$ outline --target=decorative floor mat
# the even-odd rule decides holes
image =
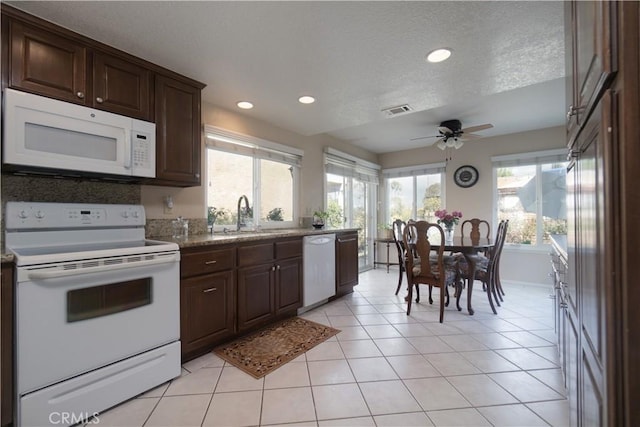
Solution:
[[[340,332],[340,330],[298,317],[293,317],[226,344],[214,349],[215,354],[247,373],[256,378],[260,378],[276,369]]]

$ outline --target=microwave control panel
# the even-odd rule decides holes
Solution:
[[[132,131],[132,158],[134,167],[139,168],[149,168],[151,165],[150,152],[152,140],[151,136],[144,132]]]

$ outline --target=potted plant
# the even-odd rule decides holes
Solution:
[[[313,214],[313,220],[312,224],[314,228],[319,229],[323,228],[325,224],[325,220],[327,219],[329,215],[326,211],[320,210],[316,210]]]
[[[282,208],[277,207],[269,211],[269,212],[265,218],[269,221],[283,221],[283,212]]]
[[[379,238],[388,240],[392,240],[393,238],[392,226],[388,224],[384,224],[380,223],[382,224],[378,224],[378,234]]]
[[[213,233],[213,227],[217,219],[221,217],[225,217],[227,214],[226,210],[223,208],[219,209],[213,206],[209,206],[207,212],[207,223]]]

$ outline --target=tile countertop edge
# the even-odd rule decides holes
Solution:
[[[270,230],[259,232],[245,232],[230,234],[219,233],[211,234],[202,234],[190,236],[186,238],[177,239],[167,236],[161,236],[150,238],[153,240],[173,242],[178,244],[181,249],[193,247],[228,244],[263,240],[292,237],[302,237],[310,235],[315,235],[339,233],[359,231],[359,228],[346,228],[342,229],[323,229],[319,230],[311,229],[300,229]]]

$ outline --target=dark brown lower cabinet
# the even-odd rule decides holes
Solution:
[[[240,266],[238,270],[238,331],[244,331],[262,326],[280,317],[295,313],[302,304],[302,238],[240,246],[238,250],[238,259]],[[252,261],[261,263],[257,265],[252,265]]]
[[[338,233],[336,236],[336,294],[334,298],[353,292],[353,288],[358,284],[358,275],[359,271],[358,262],[358,234],[356,230],[352,232]]]
[[[274,263],[269,263],[251,267],[243,267],[238,270],[238,327],[239,331],[247,330],[265,323],[274,317],[275,313],[274,296],[275,296]]]
[[[235,309],[235,296],[234,275],[233,270],[219,273],[210,274],[188,278],[181,281],[181,332],[182,354],[190,354],[216,343],[234,334]]]

